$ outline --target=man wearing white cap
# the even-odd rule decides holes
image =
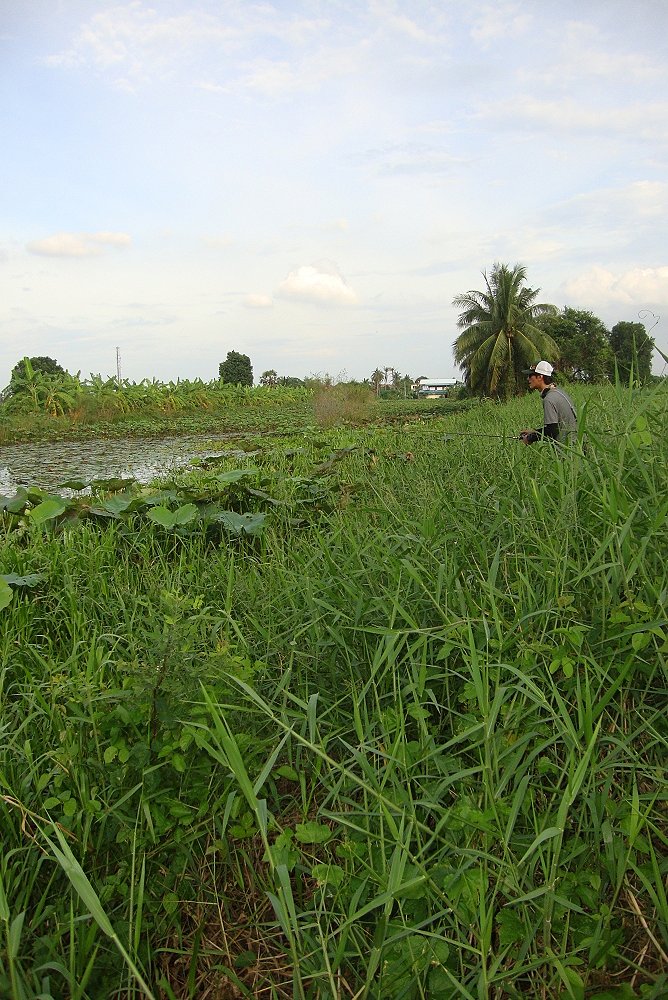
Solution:
[[[577,415],[573,404],[568,395],[554,384],[553,377],[554,367],[546,361],[540,361],[524,372],[528,377],[529,390],[539,390],[543,401],[544,426],[538,430],[532,429],[523,430],[520,434],[520,439],[527,445],[532,444],[544,438],[548,438],[563,444],[577,435]]]

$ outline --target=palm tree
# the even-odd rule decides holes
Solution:
[[[384,374],[382,369],[376,368],[371,376],[371,382],[374,387],[376,395],[378,396],[380,391],[380,387],[383,382]]]
[[[526,270],[520,263],[512,267],[496,262],[489,276],[483,272],[486,288],[483,292],[472,290],[453,299],[453,305],[460,310],[457,326],[462,332],[453,344],[455,361],[464,372],[466,383],[474,392],[499,398],[507,398],[527,384],[521,371],[542,358],[556,357],[557,345],[538,325],[541,316],[557,314],[556,306],[535,302],[540,290],[525,287]]]

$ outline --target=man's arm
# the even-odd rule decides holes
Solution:
[[[532,444],[544,438],[549,438],[555,440],[559,440],[558,410],[553,399],[551,397],[552,393],[548,392],[543,394],[543,406],[545,423],[543,427],[537,430],[532,430],[524,431],[519,435],[525,444]]]
[[[520,433],[520,438],[526,445],[535,443],[543,438],[549,438],[557,440],[559,435],[558,423],[548,423],[542,428],[535,430],[525,430]]]

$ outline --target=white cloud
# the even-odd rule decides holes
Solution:
[[[397,35],[401,39],[422,44],[433,44],[442,38],[448,17],[443,4],[429,4],[409,5],[390,0],[369,0],[368,9],[376,24],[384,30],[384,40],[389,35]],[[411,5],[410,17],[405,9]],[[420,18],[423,23],[419,23]]]
[[[208,54],[213,54],[215,60],[229,62],[265,39],[273,39],[290,46],[303,47],[316,35],[326,33],[329,20],[291,16],[268,4],[229,4],[217,15],[194,9],[182,14],[168,15],[140,0],[133,0],[96,13],[80,28],[67,48],[51,55],[45,61],[50,67],[69,69],[92,67],[111,76],[115,85],[124,89],[134,89],[138,84],[163,79],[186,65],[201,66]],[[293,89],[295,74],[289,62],[258,61],[247,82],[259,89]],[[228,89],[214,80],[202,80],[193,83],[200,89],[218,91]]]
[[[585,237],[589,238],[598,233],[603,233],[602,240],[609,250],[614,246],[622,247],[627,245],[630,239],[652,239],[668,213],[668,182],[641,180],[619,187],[602,188],[586,192],[556,203],[543,211],[542,224],[561,240],[566,240],[567,230],[576,228],[580,235],[580,245],[585,245]]]
[[[520,4],[514,3],[486,5],[475,19],[471,29],[471,35],[474,41],[483,48],[487,48],[492,44],[503,38],[516,36],[525,32],[530,24],[530,17],[525,13]]]
[[[275,98],[299,91],[307,93],[316,91],[322,84],[337,80],[344,80],[360,73],[360,57],[355,47],[347,48],[325,39],[326,44],[316,46],[306,54],[291,50],[290,58],[280,60],[263,56],[244,62],[234,88],[254,93],[266,98]]]
[[[43,256],[58,257],[73,257],[77,258],[101,255],[108,248],[122,248],[131,245],[131,238],[128,234],[109,232],[85,233],[73,233],[61,232],[45,238],[28,243],[27,248],[30,253]]]
[[[283,298],[323,305],[347,306],[357,304],[358,298],[353,289],[348,285],[335,264],[322,260],[314,265],[305,265],[290,273],[278,288],[276,295]]]
[[[142,76],[146,71],[164,67],[165,61],[183,54],[194,45],[214,39],[230,41],[238,37],[239,30],[223,23],[221,19],[196,12],[175,16],[161,17],[155,9],[146,6],[139,0],[116,6],[95,14],[79,31],[73,40],[70,48],[50,56],[46,61],[49,66],[70,68],[91,65],[103,70],[122,66],[134,76]]]
[[[563,283],[561,290],[566,297],[576,301],[593,302],[599,307],[611,304],[622,304],[640,307],[668,301],[668,266],[642,268],[638,267],[617,274],[599,265],[595,265],[573,278]]]
[[[657,101],[604,107],[573,98],[558,100],[543,100],[530,96],[484,105],[477,116],[481,119],[493,121],[496,127],[503,125],[520,128],[540,129],[550,132],[556,131],[574,134],[598,135],[607,134],[614,136],[625,135],[635,140],[640,138],[659,142],[668,140],[668,101]]]
[[[270,296],[262,294],[248,294],[243,301],[243,305],[247,308],[254,309],[263,309],[272,308],[273,304],[273,300]]]
[[[652,80],[659,80],[666,75],[665,64],[646,51],[634,49],[627,51],[617,42],[611,43],[599,26],[579,20],[572,20],[561,26],[560,39],[560,52],[555,60],[545,62],[536,72],[534,78],[551,87],[566,85],[589,78],[609,79],[613,84],[621,80],[627,84]]]
[[[453,155],[448,149],[417,142],[407,142],[389,145],[384,148],[367,151],[366,158],[371,162],[377,164],[376,169],[379,176],[390,177],[397,177],[424,174],[439,175],[446,174],[450,175],[468,165],[470,161],[462,157]]]

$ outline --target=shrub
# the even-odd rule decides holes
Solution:
[[[377,401],[373,393],[368,387],[361,385],[339,384],[334,386],[328,385],[322,385],[315,390],[313,400],[315,420],[322,427],[330,427],[347,422],[362,423],[370,420],[377,405]]]

